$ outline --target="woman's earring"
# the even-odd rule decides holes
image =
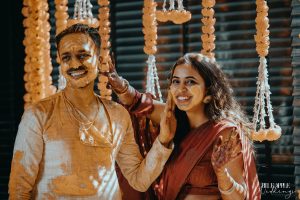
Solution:
[[[213,96],[209,95],[207,96],[203,99],[203,103],[207,104],[211,101],[212,97]]]

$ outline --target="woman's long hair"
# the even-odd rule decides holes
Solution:
[[[240,104],[236,100],[233,95],[233,91],[228,80],[223,72],[215,61],[206,57],[201,54],[197,53],[187,53],[182,57],[178,59],[174,65],[171,70],[170,79],[170,83],[173,76],[174,71],[178,65],[186,64],[192,66],[201,76],[204,80],[207,91],[207,95],[211,95],[212,99],[209,103],[205,104],[204,112],[210,121],[217,122],[222,120],[227,119],[234,122],[237,126],[241,127],[243,133],[248,136],[250,132],[251,128],[250,122],[242,110]],[[175,110],[175,116],[177,119],[177,128],[174,140],[175,145],[180,143],[180,142],[190,130],[190,129],[186,112],[179,110],[176,105]]]

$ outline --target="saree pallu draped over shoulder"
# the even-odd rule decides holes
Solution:
[[[232,123],[228,121],[222,121],[218,123],[215,123],[208,121],[196,129],[191,130],[190,132],[183,140],[180,144],[179,150],[173,153],[165,167],[161,177],[160,186],[162,190],[158,195],[160,200],[174,200],[179,198],[179,194],[191,172],[197,163],[199,163],[210,149],[223,130],[232,128],[238,131],[241,136],[242,149],[244,164],[243,177],[248,188],[246,200],[260,200],[260,191],[253,154],[253,151],[247,137],[243,136],[237,127]]]

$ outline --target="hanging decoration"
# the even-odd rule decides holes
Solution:
[[[164,0],[163,7],[163,9],[161,10],[156,11],[156,15],[157,21],[164,22],[171,21],[176,24],[181,24],[186,22],[190,20],[191,18],[191,14],[190,12],[185,10],[183,4],[183,0],[177,0],[177,9],[175,9],[175,0],[169,0],[169,8],[167,11],[166,6],[166,0]]]
[[[68,0],[55,0],[55,10],[56,28],[56,35],[58,34],[67,27],[67,21],[69,17],[68,13],[68,9],[67,4],[68,4]]]
[[[111,99],[112,90],[108,88],[107,83],[108,85],[108,79],[107,75],[109,71],[109,63],[111,63],[110,52],[111,43],[110,42],[110,33],[111,31],[109,18],[110,12],[109,6],[111,1],[107,0],[98,0],[98,3],[100,7],[99,10],[99,33],[101,37],[101,47],[100,54],[102,58],[99,77],[98,78],[99,83],[98,84],[98,88],[100,92],[100,96],[108,100],[112,100]]]
[[[144,0],[143,17],[143,28],[144,38],[145,42],[144,51],[148,56],[147,64],[148,66],[147,76],[146,91],[150,93],[156,98],[160,101],[162,102],[162,95],[160,90],[159,79],[157,72],[155,56],[154,55],[157,51],[157,46],[156,48],[157,40],[157,29],[156,14],[155,16],[156,11],[156,7],[157,3],[152,0]]]
[[[202,29],[202,34],[201,38],[202,42],[202,48],[201,53],[206,56],[212,59],[213,58],[215,58],[215,53],[214,55],[213,51],[215,48],[215,38],[216,38],[214,34],[215,30],[214,26],[216,22],[216,18],[214,18],[214,13],[215,13],[213,8],[215,5],[215,0],[202,0],[202,9],[201,14],[202,12],[202,18],[201,20],[203,24]]]
[[[76,0],[74,8],[74,12],[73,19],[69,19],[67,23],[67,25],[68,27],[73,25],[77,23],[80,23],[89,25],[89,26],[94,28],[98,28],[99,24],[98,20],[97,19],[93,17],[92,11],[92,7],[93,7],[90,1],[91,0]]]
[[[273,115],[272,111],[272,107],[270,99],[270,87],[268,83],[268,78],[267,63],[266,56],[268,55],[269,43],[269,31],[268,6],[266,0],[256,0],[257,9],[256,25],[257,32],[255,36],[256,46],[256,50],[260,58],[260,64],[258,70],[257,90],[256,95],[254,108],[253,127],[254,131],[251,135],[252,139],[258,141],[262,142],[264,140],[273,141],[278,139],[281,135],[281,128],[275,124]],[[266,128],[266,123],[265,118],[268,117],[269,121],[269,129]]]
[[[55,9],[56,27],[56,35],[60,33],[62,31],[67,27],[67,21],[69,17],[68,13],[68,9],[67,4],[68,4],[68,0],[55,0]],[[64,89],[66,85],[66,80],[62,74],[61,72],[61,68],[59,65],[59,70],[58,87],[58,91],[60,91]],[[56,56],[56,59],[57,63],[60,63],[59,56]]]
[[[55,93],[57,89],[52,84],[51,72],[53,68],[52,67],[50,55],[50,29],[48,8],[48,4],[47,0],[24,0],[23,3],[22,13],[25,18],[23,22],[23,25],[25,29],[25,37],[23,41],[25,48],[26,57],[25,58],[25,65],[24,67],[25,73],[24,77],[26,94],[24,96],[25,108],[31,104],[36,102],[46,97]]]

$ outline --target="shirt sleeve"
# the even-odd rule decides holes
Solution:
[[[41,119],[37,110],[32,107],[26,110],[23,115],[21,121],[19,125],[16,139],[14,148],[9,184],[9,199],[13,200],[18,199],[26,200],[32,198],[32,192],[36,179],[39,169],[39,164],[42,158],[44,145],[43,144],[42,132]]]
[[[143,158],[140,153],[138,146],[135,141],[134,136],[133,129],[130,121],[129,120],[127,131],[125,135],[116,159],[121,171],[132,187],[137,190],[142,192],[146,191],[162,171],[164,166],[172,152],[174,147],[174,145],[169,149],[162,145],[157,138],[154,142],[152,147],[144,159]]]

